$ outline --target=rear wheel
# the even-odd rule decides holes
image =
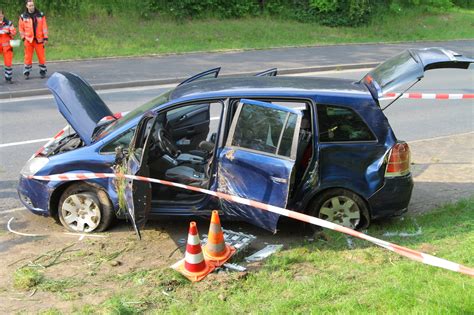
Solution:
[[[352,229],[363,227],[368,225],[369,217],[367,206],[360,196],[346,189],[332,189],[322,193],[311,205],[308,214]],[[319,226],[311,225],[313,231],[320,231]]]
[[[87,233],[92,232],[100,232],[106,230],[114,220],[113,208],[106,192],[87,184],[82,183],[73,185],[66,189],[60,198],[58,210],[58,216],[61,224],[69,230],[75,232]]]

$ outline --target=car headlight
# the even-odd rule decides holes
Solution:
[[[49,159],[45,157],[37,157],[30,159],[24,166],[21,170],[21,175],[25,176],[25,177],[34,175],[44,167],[49,161]]]

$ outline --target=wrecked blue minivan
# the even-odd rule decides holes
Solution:
[[[441,48],[407,50],[383,63],[357,82],[340,79],[292,77],[277,76],[275,68],[250,77],[218,78],[219,67],[197,75],[121,117],[115,116],[89,84],[75,74],[63,72],[54,73],[47,83],[54,96],[59,110],[70,125],[34,155],[22,169],[18,189],[20,199],[27,208],[37,214],[54,217],[71,231],[94,232],[106,230],[117,217],[133,216],[132,221],[142,225],[148,217],[159,215],[192,216],[209,216],[212,209],[220,209],[222,215],[228,219],[243,220],[276,233],[279,215],[180,188],[135,181],[127,185],[128,207],[135,211],[120,211],[118,181],[108,178],[77,181],[40,181],[28,178],[32,175],[93,172],[98,173],[112,173],[121,165],[131,174],[160,179],[226,193],[306,213],[354,229],[367,227],[373,219],[398,215],[407,210],[413,187],[408,144],[397,139],[379,104],[379,99],[389,91],[402,91],[421,79],[425,70],[441,68],[467,68],[473,60]]]

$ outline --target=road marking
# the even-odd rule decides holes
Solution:
[[[98,94],[105,94],[116,93],[125,92],[144,91],[148,90],[161,89],[172,88],[177,86],[177,84],[163,84],[161,85],[157,85],[149,86],[137,87],[121,88],[102,90],[97,90]]]
[[[17,142],[2,144],[0,144],[0,148],[10,147],[15,146],[17,146],[29,144],[41,142],[46,142],[52,139],[53,138],[44,138],[42,139],[31,140],[25,141]]]
[[[51,95],[42,95],[44,96],[40,96],[22,97],[6,99],[0,99],[0,104],[7,103],[19,102],[28,101],[32,101],[32,100],[36,101],[41,100],[51,99],[54,97]]]
[[[25,207],[19,207],[21,208],[16,208],[3,211],[0,210],[0,214],[4,214],[16,212],[16,211],[27,210]]]
[[[285,76],[298,77],[313,76],[317,76],[321,74],[340,74],[349,73],[362,72],[366,73],[374,68],[360,68],[362,69],[358,69],[338,70],[318,71],[316,72],[307,72],[291,74],[285,74],[281,76]]]
[[[65,235],[78,236],[79,236],[79,239],[77,240],[81,241],[85,238],[88,237],[105,238],[108,236],[100,235],[88,234],[78,233],[74,233],[66,232]]]
[[[10,225],[11,223],[14,219],[14,217],[11,217],[7,224],[7,227],[10,232],[15,234],[23,236],[36,237],[42,236],[44,235],[34,234],[30,234],[18,232],[13,230]]]
[[[177,84],[162,84],[164,85],[145,86],[141,87],[119,88],[115,89],[99,90],[95,90],[99,95],[103,94],[107,94],[125,92],[129,92],[142,91],[158,89],[164,89],[176,87]],[[22,97],[7,99],[0,99],[0,104],[5,103],[22,102],[44,100],[53,99],[53,95],[42,95],[40,96],[34,96]]]
[[[430,138],[421,139],[409,141],[405,141],[410,144],[424,141],[437,140],[444,139],[456,136],[462,136],[467,135],[474,134],[474,131],[470,131],[472,132],[469,132],[457,134],[448,135],[436,137]]]
[[[11,228],[11,222],[16,218],[12,217],[8,221],[7,225],[7,229],[12,233],[22,236],[36,237],[53,235],[55,233],[51,234],[34,234],[24,233],[16,231]],[[82,241],[83,239],[87,237],[105,238],[108,236],[102,235],[89,234],[77,233],[72,233],[66,232],[62,234],[73,236],[79,236],[79,237],[78,241]],[[18,210],[16,209],[11,209],[14,210]]]

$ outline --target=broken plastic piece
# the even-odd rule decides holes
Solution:
[[[244,259],[248,262],[251,262],[260,261],[268,257],[278,251],[282,249],[283,245],[281,244],[277,244],[279,245],[268,245],[259,251]]]
[[[236,264],[231,263],[227,263],[223,265],[225,268],[236,271],[243,272],[247,270],[247,268]]]

